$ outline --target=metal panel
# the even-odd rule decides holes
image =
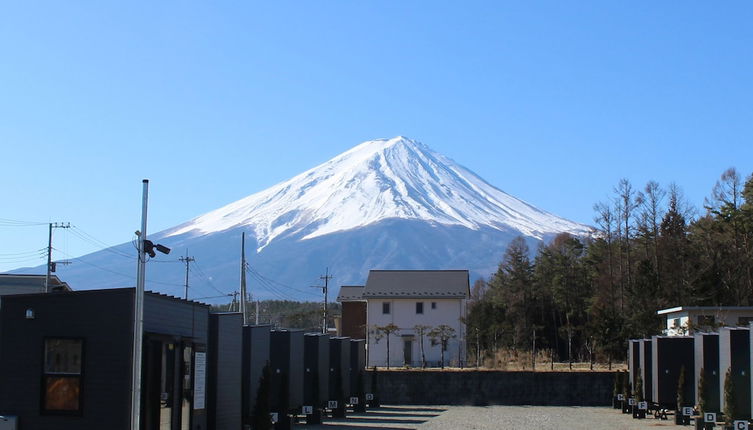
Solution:
[[[242,387],[243,409],[244,424],[250,424],[252,414],[253,415],[259,383],[264,366],[269,362],[270,356],[270,336],[271,326],[267,325],[261,325],[257,326],[243,326]]]
[[[242,345],[243,319],[241,313],[227,313],[223,314],[210,314],[209,369],[209,384],[208,411],[208,430],[240,429],[242,425]]]
[[[631,392],[635,386],[637,378],[637,369],[640,364],[640,340],[630,339],[628,345],[628,357],[629,379],[630,384]]]
[[[270,359],[272,374],[272,382],[270,394],[272,410],[279,410],[282,405],[281,391],[284,382],[287,382],[287,395],[288,409],[298,409],[303,403],[303,331],[297,330],[272,330],[270,340]]]
[[[350,362],[350,339],[346,337],[334,337],[330,339],[330,375],[329,379],[330,385],[330,400],[337,400],[342,402],[349,393],[350,383],[350,374],[349,370]],[[337,393],[342,393],[342,397],[338,398]],[[341,383],[338,388],[338,377]]]
[[[304,396],[303,401],[304,405],[321,406],[329,399],[329,385],[330,339],[329,335],[318,333],[309,333],[304,336]],[[314,378],[318,379],[319,390],[318,391],[319,404],[314,405]]]
[[[365,340],[361,339],[356,340],[351,338],[350,343],[350,363],[349,367],[350,373],[350,396],[358,396],[358,376],[364,378],[365,360],[366,351],[365,350]],[[365,386],[365,379],[363,383]]]
[[[685,368],[684,395],[686,406],[691,406],[695,404],[694,373],[694,342],[693,337],[683,336],[674,336],[670,337],[660,336],[653,336],[652,341],[653,370],[652,374],[653,402],[665,408],[675,409],[677,390],[681,368]]]
[[[719,365],[719,373],[720,389],[724,392],[724,383],[727,370],[731,368],[736,390],[736,410],[740,415],[736,419],[749,419],[751,415],[750,368],[750,330],[746,328],[733,328],[725,327],[720,329],[719,336],[719,354],[720,358]],[[724,409],[725,403],[724,396],[720,395],[720,409]]]

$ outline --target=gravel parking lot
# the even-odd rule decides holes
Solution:
[[[327,420],[324,425],[307,427],[317,429],[357,430],[374,429],[402,430],[406,429],[429,430],[452,430],[467,429],[471,430],[502,429],[557,429],[582,430],[605,429],[634,430],[661,427],[676,427],[672,420],[663,421],[650,418],[643,420],[634,420],[631,416],[622,414],[617,410],[605,407],[555,407],[533,406],[492,406],[484,407],[462,406],[387,406],[362,414],[349,414],[346,420]]]

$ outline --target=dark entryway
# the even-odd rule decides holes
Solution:
[[[191,416],[193,392],[193,370],[194,348],[192,343],[178,339],[152,335],[147,335],[144,352],[144,389],[142,397],[142,425],[145,430],[187,430],[191,428]]]

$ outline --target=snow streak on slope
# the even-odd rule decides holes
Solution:
[[[473,173],[418,142],[402,137],[365,142],[334,158],[289,180],[198,217],[165,233],[168,237],[183,234],[203,235],[244,226],[254,231],[260,251],[277,238],[296,236],[304,240],[370,225],[390,218],[422,220],[437,224],[462,226],[475,230],[488,226],[502,231],[517,230],[521,234],[541,239],[547,234],[565,232],[580,235],[588,233],[589,228],[540,210],[495,188]]]

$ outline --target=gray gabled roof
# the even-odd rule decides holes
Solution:
[[[363,293],[363,298],[470,298],[469,274],[468,270],[370,270],[368,278]]]
[[[362,301],[364,300],[363,296],[364,286],[341,286],[337,298],[338,302]]]
[[[26,274],[0,274],[0,295],[24,294],[37,293],[41,293],[45,292],[45,283],[46,275]],[[70,287],[66,282],[62,281],[55,275],[50,275],[50,291],[71,291]]]

